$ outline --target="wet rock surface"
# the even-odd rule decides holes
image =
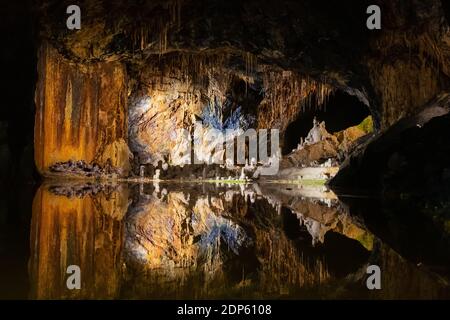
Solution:
[[[365,120],[357,126],[353,126],[341,131],[331,134],[327,131],[325,121],[312,127],[305,139],[301,138],[301,143],[298,144],[297,148],[283,158],[280,165],[281,170],[293,167],[317,167],[321,165],[329,167],[337,166],[359,145],[365,140],[369,138],[373,128],[367,128],[361,125],[371,121],[371,118]],[[309,141],[314,134],[317,135],[316,139]]]

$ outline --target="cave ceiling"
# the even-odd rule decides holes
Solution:
[[[263,65],[272,69],[291,70],[343,89],[357,96],[371,108],[377,126],[387,126],[448,89],[450,69],[450,33],[443,6],[439,0],[416,1],[349,1],[344,2],[314,1],[195,1],[186,0],[166,1],[118,1],[110,2],[87,0],[79,2],[83,12],[83,28],[75,32],[65,29],[63,17],[69,1],[53,1],[47,0],[36,6],[41,27],[41,38],[52,43],[62,54],[74,63],[88,63],[98,61],[120,60],[128,64],[138,64],[174,52],[196,55],[209,55],[243,57],[230,62],[228,67],[244,71],[250,56],[258,66]],[[356,15],[355,11],[364,13],[369,4],[376,4],[381,7],[383,14],[382,32],[365,29],[366,14]],[[398,81],[406,82],[401,90],[408,91],[426,87],[428,92],[422,92],[408,101],[401,100],[401,92],[396,97],[385,87]],[[409,106],[399,107],[406,110],[390,111],[400,102],[407,102]],[[422,72],[422,77],[414,82],[409,78]]]

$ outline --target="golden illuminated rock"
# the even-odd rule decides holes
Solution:
[[[124,66],[117,62],[103,62],[84,65],[72,63],[66,59],[48,44],[43,43],[39,51],[38,71],[39,75],[36,91],[35,144],[35,160],[38,170],[44,175],[49,173],[49,168],[59,162],[83,160],[87,163],[96,163],[103,167],[107,162],[113,167],[118,169],[119,174],[126,175],[129,169],[129,153],[127,143],[127,109],[126,105],[127,91],[127,78]]]

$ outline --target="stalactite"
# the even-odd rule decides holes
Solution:
[[[197,87],[207,88],[213,74],[223,70],[229,59],[229,55],[226,53],[204,53],[200,54],[182,53],[165,54],[158,59],[152,57],[146,61],[146,74],[144,77],[144,86],[152,90],[164,90],[165,80],[172,78],[184,83],[185,91],[181,91],[186,94],[192,94]]]
[[[253,76],[257,68],[257,57],[251,53],[250,52],[246,52],[242,54],[244,55],[243,59],[245,60],[245,77],[248,79]]]
[[[113,29],[117,32],[122,32],[130,35],[132,52],[143,51],[150,49],[154,53],[158,53],[161,55],[167,52],[169,48],[169,35],[171,31],[181,26],[181,9],[183,0],[169,0],[157,8],[159,14],[154,19],[148,19],[145,12],[141,14],[137,13],[127,25],[120,24],[116,24]]]
[[[290,71],[269,71],[263,73],[263,82],[265,98],[263,111],[259,113],[258,126],[268,128],[277,127],[283,130],[291,121],[295,119],[300,112],[312,107],[317,108],[324,108],[328,97],[333,91],[332,87],[327,84],[316,81],[307,76],[302,76],[297,73]]]
[[[429,32],[410,31],[400,32],[386,31],[383,35],[376,39],[372,45],[373,49],[376,53],[368,62],[370,78],[377,94],[379,95],[381,103],[380,111],[382,120],[381,127],[387,127],[400,119],[415,112],[443,89],[443,85],[440,79],[440,73],[450,74],[450,64],[438,40]],[[392,59],[392,48],[396,48],[397,55]],[[414,76],[418,74],[422,75],[420,77]]]

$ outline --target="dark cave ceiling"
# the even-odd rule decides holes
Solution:
[[[79,2],[82,12],[82,29],[74,32],[65,28],[65,10],[71,1],[44,1],[36,7],[42,38],[49,41],[69,60],[80,63],[116,60],[132,63],[175,51],[192,54],[241,55],[252,55],[259,64],[294,71],[334,85],[356,95],[370,106],[377,126],[386,127],[448,89],[450,38],[444,8],[439,0],[415,1],[350,1],[340,2],[320,0],[308,1],[193,1],[187,0],[165,1],[125,1],[111,2],[86,0]],[[365,26],[367,16],[366,9],[369,4],[378,4],[382,11],[382,30],[369,31]],[[398,93],[394,94],[385,88],[396,83]],[[246,68],[241,61],[233,64],[234,68]],[[421,74],[420,80],[410,79],[417,73]],[[420,93],[419,87],[429,89]],[[405,91],[409,96],[405,102]]]

